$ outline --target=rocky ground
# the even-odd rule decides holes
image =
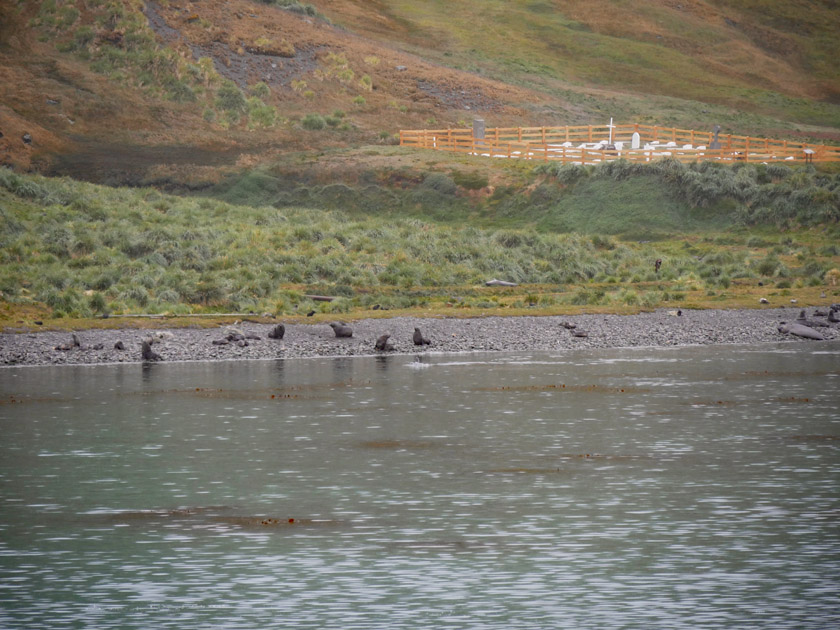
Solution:
[[[205,361],[364,355],[377,354],[374,345],[378,337],[388,332],[395,348],[390,352],[401,354],[484,351],[516,351],[645,346],[665,346],[766,343],[771,342],[822,343],[779,332],[778,326],[781,321],[794,322],[800,313],[799,307],[762,310],[709,310],[659,311],[629,316],[600,314],[570,316],[454,318],[422,318],[404,317],[360,320],[350,323],[353,333],[351,338],[338,338],[328,323],[286,324],[282,340],[268,337],[276,323],[241,322],[233,326],[214,329],[160,329],[155,331],[128,329],[0,334],[0,366],[29,365],[58,365],[142,362],[142,341],[152,339],[151,350],[163,361]],[[825,340],[840,340],[840,324],[830,324],[810,308],[808,317]],[[415,346],[411,337],[417,326],[430,341],[430,345]]]

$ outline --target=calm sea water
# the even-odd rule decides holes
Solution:
[[[2,369],[0,379],[0,628],[422,628],[837,628],[840,614],[840,343],[793,343],[775,346],[612,350],[569,353],[447,355],[240,362]]]

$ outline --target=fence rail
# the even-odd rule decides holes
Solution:
[[[702,160],[758,162],[840,162],[840,147],[719,133],[717,140],[719,147],[712,149],[714,134],[710,132],[636,124],[594,126],[486,128],[483,138],[475,138],[471,129],[400,130],[400,146],[456,152],[485,157],[555,161],[585,165],[619,159],[644,162],[668,157],[684,162]],[[638,134],[638,142],[634,142],[634,134]]]

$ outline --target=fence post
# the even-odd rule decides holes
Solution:
[[[588,128],[588,142],[591,143],[593,142],[592,137],[592,125],[589,125]]]

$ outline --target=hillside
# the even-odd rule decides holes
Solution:
[[[366,162],[362,147],[391,142],[397,129],[467,125],[478,115],[494,125],[601,123],[609,118],[706,129],[719,122],[724,131],[840,140],[840,80],[832,61],[837,58],[840,11],[823,2],[750,2],[653,0],[641,3],[466,0],[415,2],[399,0],[318,0],[305,4],[290,0],[186,0],[82,2],[47,0],[40,2],[4,2],[0,7],[0,80],[6,88],[0,100],[0,164],[110,183],[145,183],[162,181],[195,188],[219,181],[220,170],[270,164],[295,152],[303,160],[323,152],[348,151],[356,165]]]
[[[763,135],[797,140],[840,141],[840,80],[836,72],[838,13],[829,3],[702,0],[575,1],[239,0],[55,0],[6,2],[0,9],[0,324],[66,326],[105,314],[263,312],[286,316],[347,317],[408,309],[429,314],[570,312],[590,309],[625,312],[647,307],[755,307],[765,296],[774,304],[818,304],[839,296],[840,171],[833,165],[612,162],[588,167],[481,158],[395,146],[398,129],[469,126],[475,116],[494,126],[600,124],[615,120]],[[518,283],[517,287],[484,287],[494,277]],[[331,295],[333,302],[312,302],[311,295]]]

